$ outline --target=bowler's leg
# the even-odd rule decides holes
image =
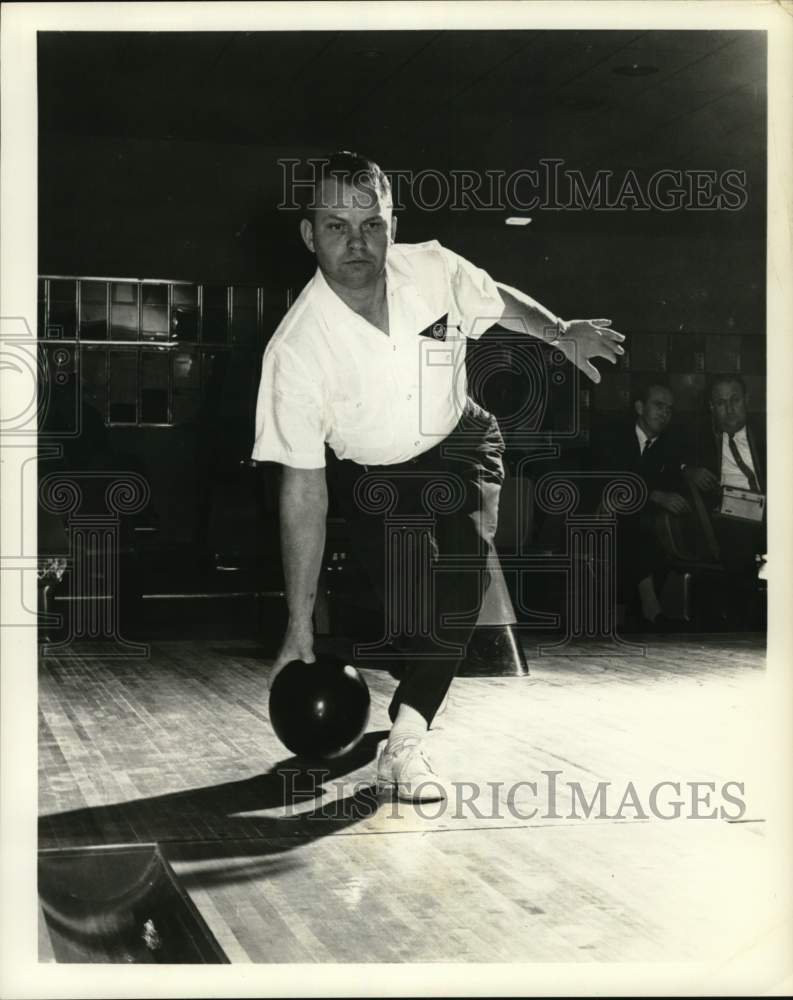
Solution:
[[[433,632],[431,639],[460,647],[462,655],[441,659],[421,656],[418,648],[403,676],[389,708],[389,716],[395,720],[400,704],[407,704],[419,712],[429,726],[442,702],[465,655],[489,581],[487,563],[497,524],[500,483],[469,480],[467,484],[468,498],[462,510],[437,516],[435,532],[437,557],[432,574],[431,592]]]

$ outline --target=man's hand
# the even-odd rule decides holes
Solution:
[[[720,483],[716,476],[706,468],[702,467],[695,467],[687,466],[684,470],[684,475],[688,481],[693,483],[697,488],[706,493],[718,489]]]
[[[274,663],[268,679],[271,685],[275,677],[286,664],[294,660],[301,660],[306,663],[313,663],[316,659],[313,649],[313,630],[310,622],[298,625],[289,625]]]
[[[677,515],[691,511],[687,501],[677,493],[660,491],[655,490],[650,495],[650,500],[671,513]]]
[[[625,353],[624,348],[619,345],[626,339],[623,335],[611,329],[611,320],[607,319],[565,320],[560,324],[560,337],[557,346],[565,355],[569,361],[575,365],[595,383],[600,383],[601,375],[590,359],[601,357],[614,364],[619,356]]]

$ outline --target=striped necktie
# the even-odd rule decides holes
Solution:
[[[728,434],[728,442],[730,451],[735,462],[747,480],[749,485],[749,489],[754,492],[759,492],[759,487],[757,479],[754,473],[741,456],[736,443],[735,443],[733,434]]]

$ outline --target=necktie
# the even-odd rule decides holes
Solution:
[[[746,478],[749,484],[749,489],[754,492],[759,492],[759,488],[757,479],[754,473],[743,459],[734,440],[734,434],[728,434],[728,442],[731,454],[736,464]]]
[[[643,444],[641,454],[643,455],[649,448],[653,444],[656,439],[655,438],[651,439],[650,438],[646,438]]]

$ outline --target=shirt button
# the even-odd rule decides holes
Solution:
[[[407,397],[405,397],[409,400],[412,399],[412,394],[407,394]]]

